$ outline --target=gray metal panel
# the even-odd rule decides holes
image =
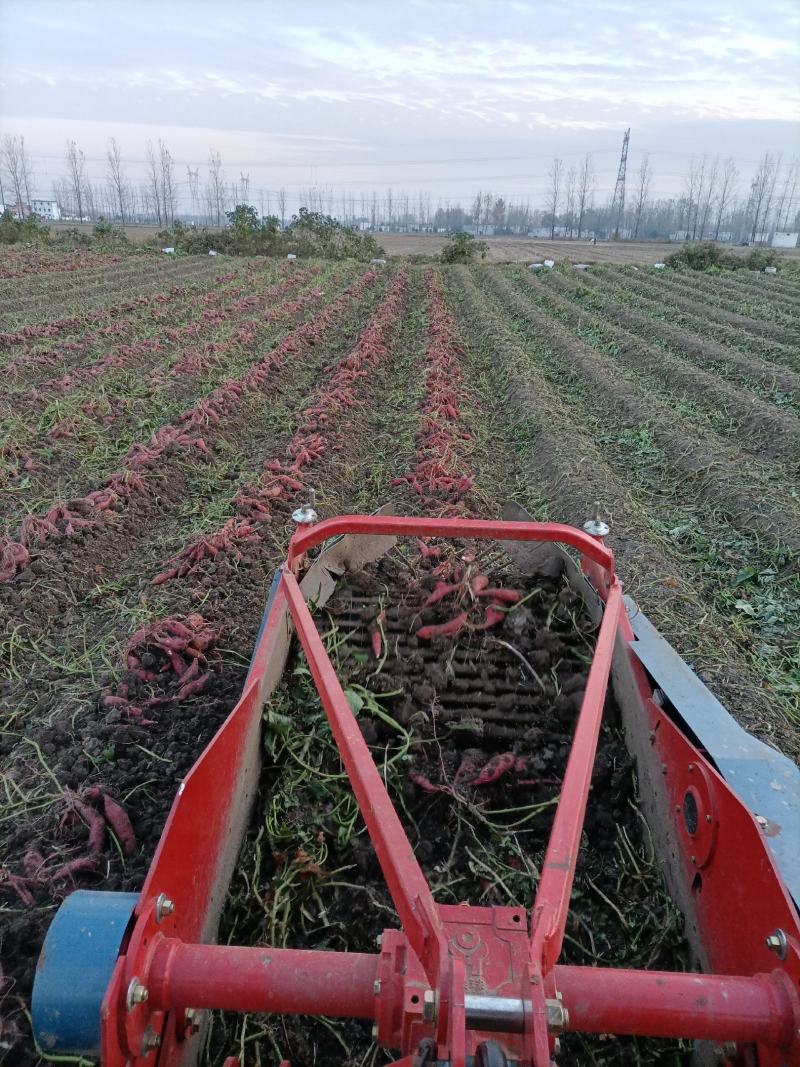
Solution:
[[[748,733],[733,719],[724,707],[642,613],[631,598],[625,596],[624,601],[636,639],[631,648],[711,758],[722,776],[752,812],[766,820],[764,832],[785,883],[795,900],[800,902],[800,770],[790,759]]]

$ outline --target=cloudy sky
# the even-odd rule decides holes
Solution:
[[[0,132],[22,133],[34,158],[38,192],[49,196],[53,179],[63,173],[63,142],[73,137],[86,153],[90,175],[102,178],[108,136],[118,139],[132,177],[141,169],[146,140],[164,138],[185,177],[186,165],[204,167],[211,145],[220,151],[229,181],[249,173],[251,190],[331,185],[358,196],[373,188],[430,192],[436,200],[467,199],[478,189],[540,201],[550,158],[558,155],[568,164],[587,151],[594,153],[601,199],[613,186],[623,130],[632,127],[630,165],[651,152],[656,196],[677,193],[692,154],[732,155],[746,178],[763,152],[798,154],[800,9],[794,0],[667,0],[659,6],[630,0],[533,0],[495,3],[410,0],[256,2],[191,0],[0,0]]]

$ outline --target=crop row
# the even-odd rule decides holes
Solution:
[[[516,274],[511,277],[519,282],[524,292],[593,347],[610,355],[622,365],[623,373],[632,375],[637,381],[647,379],[678,402],[691,405],[698,409],[698,417],[707,419],[718,433],[731,437],[745,450],[766,458],[778,456],[796,460],[800,458],[800,419],[795,415],[747,393],[709,372],[702,370],[640,338],[613,323],[613,315],[592,314],[585,300],[571,301],[525,275]]]
[[[16,541],[5,537],[0,543],[0,580],[8,581],[28,564],[32,547],[54,536],[71,536],[78,531],[107,520],[136,493],[143,489],[145,471],[154,468],[167,450],[188,449],[207,451],[201,431],[210,424],[216,424],[236,406],[244,395],[261,387],[274,369],[282,364],[288,353],[293,355],[315,341],[325,326],[368,286],[375,283],[376,272],[368,271],[338,299],[330,303],[315,317],[289,333],[276,348],[258,359],[237,379],[228,379],[171,422],[155,430],[147,443],[136,443],[130,446],[121,471],[110,475],[102,487],[69,504],[55,500],[38,515],[30,515],[23,521]]]

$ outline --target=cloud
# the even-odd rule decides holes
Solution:
[[[58,154],[66,137],[84,129],[97,156],[110,133],[169,137],[190,159],[203,159],[211,142],[237,152],[235,165],[263,151],[290,164],[324,167],[333,180],[361,180],[365,171],[352,169],[352,147],[372,160],[490,155],[493,150],[519,156],[534,149],[559,154],[589,149],[609,152],[611,169],[622,129],[634,126],[633,143],[689,153],[689,144],[706,143],[710,152],[759,154],[775,134],[787,144],[799,109],[797,11],[785,0],[672,0],[657,11],[632,0],[562,0],[558,3],[415,0],[401,4],[298,0],[295,4],[230,0],[223,8],[204,0],[140,0],[137,4],[3,0],[0,5],[0,124],[37,136],[35,151]],[[398,173],[398,180],[418,180],[412,170]],[[431,181],[447,177],[430,167]]]

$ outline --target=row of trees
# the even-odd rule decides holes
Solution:
[[[653,198],[655,176],[649,155],[642,156],[636,171],[628,177],[626,199],[612,204],[608,198],[598,203],[596,166],[590,153],[568,167],[556,157],[549,168],[547,186],[541,206],[480,190],[469,204],[433,205],[429,192],[341,194],[331,187],[310,187],[292,195],[293,207],[336,217],[344,224],[372,230],[436,231],[521,234],[533,230],[549,232],[549,236],[580,239],[588,235],[652,238],[671,236],[686,240],[710,239],[764,241],[773,230],[798,229],[798,159],[783,164],[780,158],[765,152],[747,191],[742,195],[735,161],[706,155],[691,160],[680,197]],[[146,144],[144,176],[134,181],[126,168],[120,144],[112,137],[107,146],[104,177],[88,178],[86,156],[73,139],[65,143],[64,172],[53,184],[53,195],[66,218],[93,220],[103,218],[123,224],[147,222],[170,228],[177,219],[224,227],[227,213],[237,204],[253,204],[264,218],[273,215],[285,226],[289,198],[285,189],[251,191],[249,174],[241,173],[236,181],[227,178],[219,151],[211,149],[204,175],[188,166],[184,177],[165,142]],[[33,166],[23,137],[6,134],[0,146],[0,202],[17,209],[30,203],[35,188]]]

